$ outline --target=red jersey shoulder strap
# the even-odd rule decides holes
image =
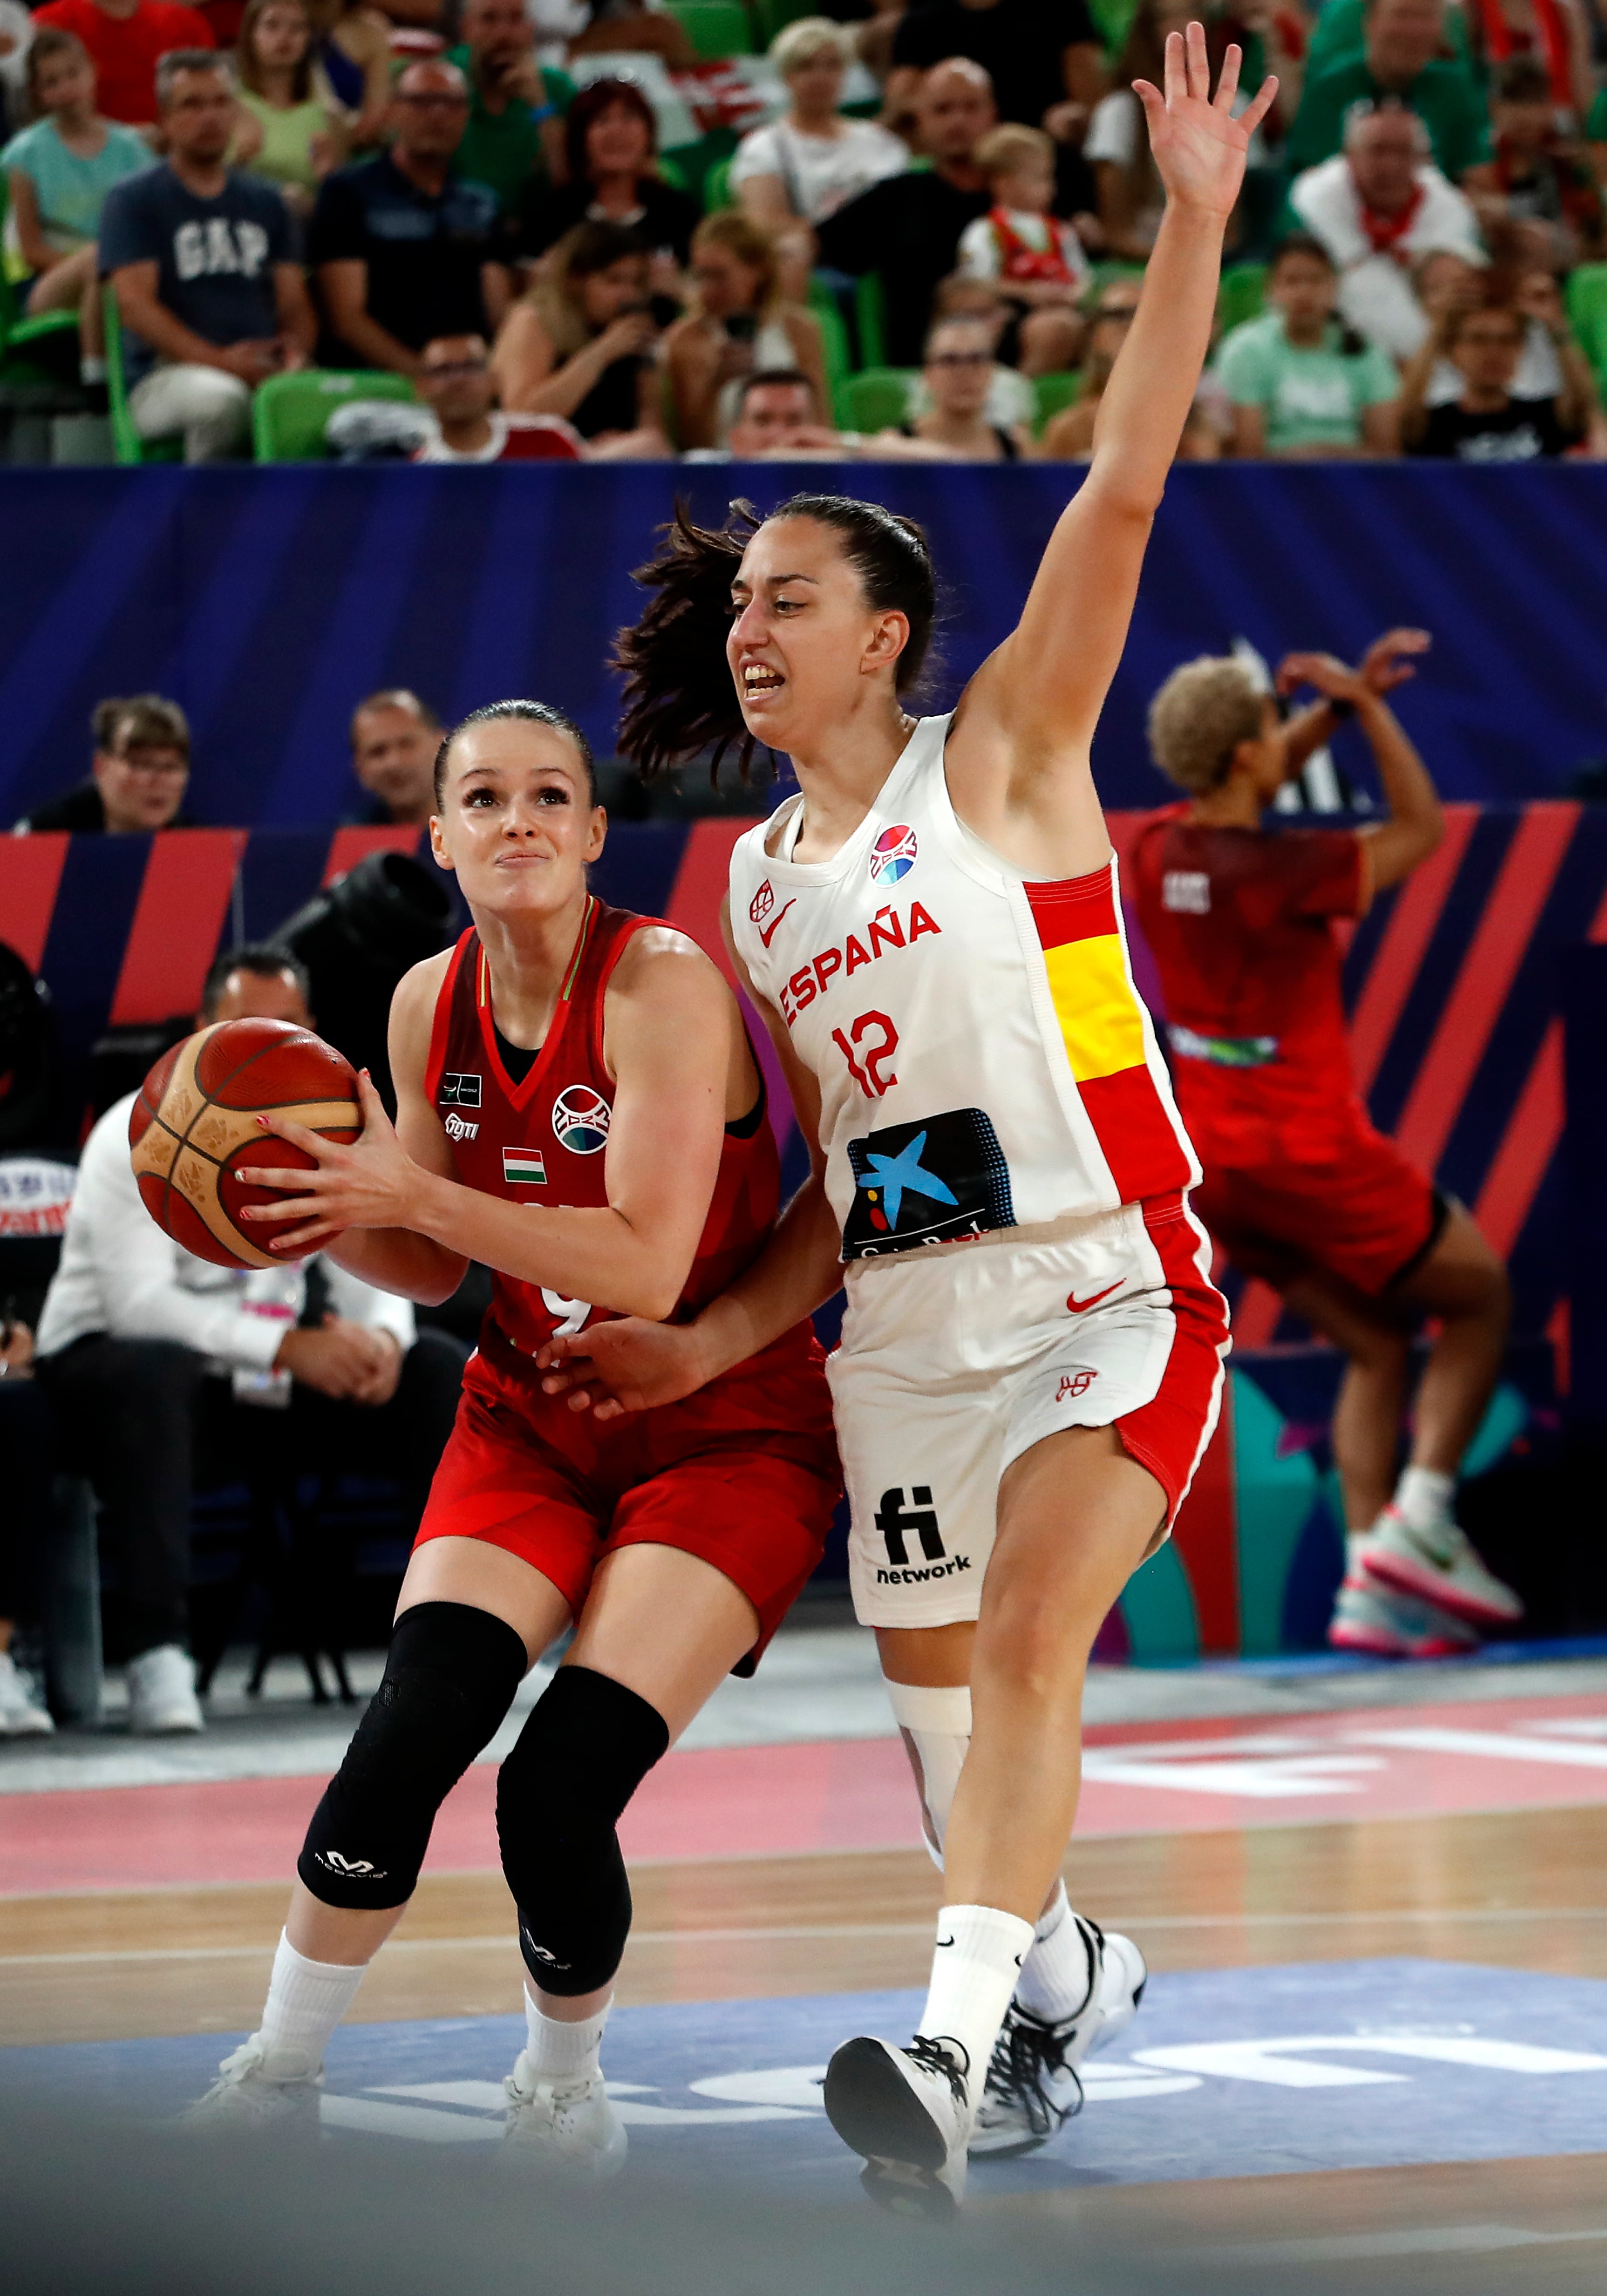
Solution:
[[[478,935],[471,924],[459,938],[437,996],[433,1015],[425,1078],[425,1096],[434,1103],[444,1066],[454,998],[458,979],[465,962],[471,962],[469,955],[471,944],[478,946]]]
[[[592,956],[593,970],[587,984],[586,996],[591,1049],[595,1068],[601,1077],[608,1074],[603,1048],[604,1000],[607,988],[629,940],[640,931],[663,923],[663,920],[598,904],[600,913]]]

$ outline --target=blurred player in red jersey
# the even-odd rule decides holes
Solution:
[[[1409,677],[1427,634],[1399,629],[1375,642],[1359,671],[1317,652],[1289,655],[1277,674],[1282,693],[1314,686],[1318,702],[1288,722],[1240,660],[1206,657],[1179,668],[1153,698],[1148,726],[1158,766],[1190,795],[1145,824],[1132,856],[1139,913],[1161,975],[1179,1107],[1205,1173],[1193,1204],[1237,1267],[1274,1285],[1295,1311],[1349,1356],[1332,1433],[1348,1516],[1347,1569],[1329,1635],[1336,1646],[1405,1655],[1442,1654],[1521,1616],[1519,1598],[1486,1570],[1455,1520],[1455,1474],[1496,1386],[1510,1308],[1505,1272],[1461,1205],[1443,1195],[1372,1125],[1351,1076],[1335,921],[1357,918],[1437,848],[1443,823],[1429,772],[1383,697]],[[1264,812],[1341,718],[1352,717],[1370,744],[1385,798],[1386,818],[1360,829],[1263,825]],[[1396,1477],[1414,1329],[1431,1316],[1439,1325],[1416,1394],[1409,1464]]]
[[[613,1315],[688,1319],[761,1252],[778,1210],[779,1164],[760,1073],[733,994],[712,963],[679,931],[603,905],[586,884],[606,832],[584,735],[561,711],[519,701],[473,712],[442,742],[435,769],[434,853],[457,877],[474,922],[455,948],[413,968],[393,1000],[389,1046],[399,1108],[394,1128],[365,1076],[365,1133],[346,1150],[279,1118],[266,1125],[316,1158],[317,1171],[264,1170],[286,1201],[255,1216],[291,1251],[323,1247],[373,1283],[426,1302],[449,1297],[472,1259],[494,1270],[494,1295],[402,1589],[385,1677],[309,1826],[261,2028],[232,2056],[191,2118],[207,2128],[274,2126],[316,2134],[324,2048],[413,1892],[439,1803],[501,1726],[529,1666],[572,1623],[575,1638],[500,1769],[496,1823],[527,1970],[528,2042],[507,2081],[509,2158],[594,2181],[622,2166],[627,2138],[599,2070],[602,2036],[632,1911],[615,1825],[637,1785],[731,1669],[748,1674],[819,1558],[840,1484],[820,1350],[806,1319],[686,1399],[611,1426],[543,1393],[536,1352]]]

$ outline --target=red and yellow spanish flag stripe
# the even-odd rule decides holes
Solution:
[[[1148,1066],[1142,1010],[1131,983],[1116,914],[1112,873],[1108,868],[1054,883],[1028,883],[1025,888],[1044,955],[1050,993],[1074,1078],[1122,1201],[1135,1201],[1189,1185],[1193,1176],[1185,1145]]]

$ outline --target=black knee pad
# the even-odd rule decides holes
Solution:
[[[521,1947],[532,1980],[548,1993],[576,1997],[608,1984],[618,1969],[630,1926],[631,1898],[615,1825],[642,1779],[667,1750],[670,1735],[665,1720],[649,1702],[619,1683],[582,1666],[562,1668],[532,1712],[498,1779],[497,1821],[504,1871],[520,1910]]]
[[[435,1602],[405,1611],[393,1631],[385,1674],[308,1828],[297,1870],[308,1891],[327,1905],[374,1910],[400,1905],[412,1896],[439,1804],[499,1726],[529,1663],[522,1639],[512,1628],[488,1612],[459,1603]]]

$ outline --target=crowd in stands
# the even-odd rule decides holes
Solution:
[[[1221,337],[1184,449],[1193,456],[1424,455],[1494,461],[1607,452],[1596,367],[1607,360],[1607,0],[845,0],[806,15],[802,0],[749,0],[751,56],[711,61],[666,0],[47,0],[31,14],[6,0],[0,81],[14,131],[4,149],[6,269],[19,309],[77,315],[83,388],[114,391],[144,447],[204,462],[251,452],[255,394],[311,365],[386,378],[345,404],[326,444],[348,459],[659,458],[759,451],[964,459],[1084,456],[1125,301],[1109,294],[1142,273],[1162,207],[1133,83],[1160,78],[1166,36],[1201,12],[1215,61],[1237,40],[1248,88],[1275,70],[1281,93],[1255,138],[1224,280]]]

